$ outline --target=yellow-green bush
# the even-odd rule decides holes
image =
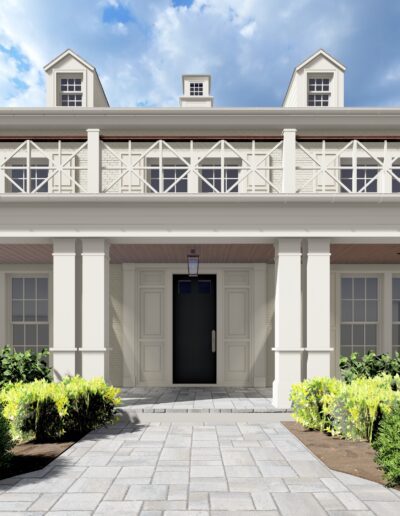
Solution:
[[[290,396],[292,402],[293,414],[294,419],[306,428],[324,431],[330,426],[329,415],[324,409],[324,399],[325,395],[337,392],[341,386],[341,382],[335,378],[319,377],[314,378],[292,385]]]
[[[119,403],[118,394],[119,390],[106,384],[102,378],[97,378],[90,380],[85,380],[77,376],[72,378],[67,377],[61,383],[48,383],[44,380],[37,380],[31,383],[10,385],[0,393],[0,400],[4,405],[4,415],[10,422],[13,435],[16,439],[35,438],[38,442],[43,442],[78,436],[113,421],[115,414],[115,408]]]

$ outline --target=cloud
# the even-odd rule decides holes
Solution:
[[[97,68],[112,106],[173,106],[178,104],[182,73],[211,73],[216,106],[280,106],[294,66],[322,46],[348,66],[347,83],[348,99],[355,104],[369,103],[382,105],[384,101],[379,89],[390,99],[395,93],[387,84],[395,88],[396,81],[388,71],[395,66],[399,39],[396,20],[400,19],[397,0],[385,0],[385,10],[377,0],[284,0],[103,0],[1,0],[0,25],[0,105],[7,106],[45,105],[45,87],[42,66],[67,48],[72,48]],[[363,67],[368,68],[368,81],[363,80]],[[382,78],[386,75],[388,80],[382,86]]]

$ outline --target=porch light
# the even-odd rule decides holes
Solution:
[[[191,249],[190,254],[187,255],[188,272],[188,276],[191,277],[198,277],[199,265],[199,255],[196,254],[195,249]]]

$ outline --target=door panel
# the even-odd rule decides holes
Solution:
[[[216,383],[216,348],[213,352],[212,332],[216,330],[216,275],[201,275],[196,278],[191,278],[186,275],[173,275],[173,383]]]

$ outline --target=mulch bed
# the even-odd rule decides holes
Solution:
[[[297,422],[288,421],[282,423],[292,433],[315,455],[331,469],[356,476],[385,485],[384,477],[382,472],[374,461],[375,452],[369,443],[364,441],[352,441],[330,436],[322,432],[309,430],[305,428]]]
[[[74,441],[51,443],[37,443],[33,441],[27,443],[16,445],[11,451],[12,454],[9,466],[5,471],[4,468],[0,468],[0,479],[8,478],[17,475],[30,472],[41,469],[44,467],[75,443]]]

